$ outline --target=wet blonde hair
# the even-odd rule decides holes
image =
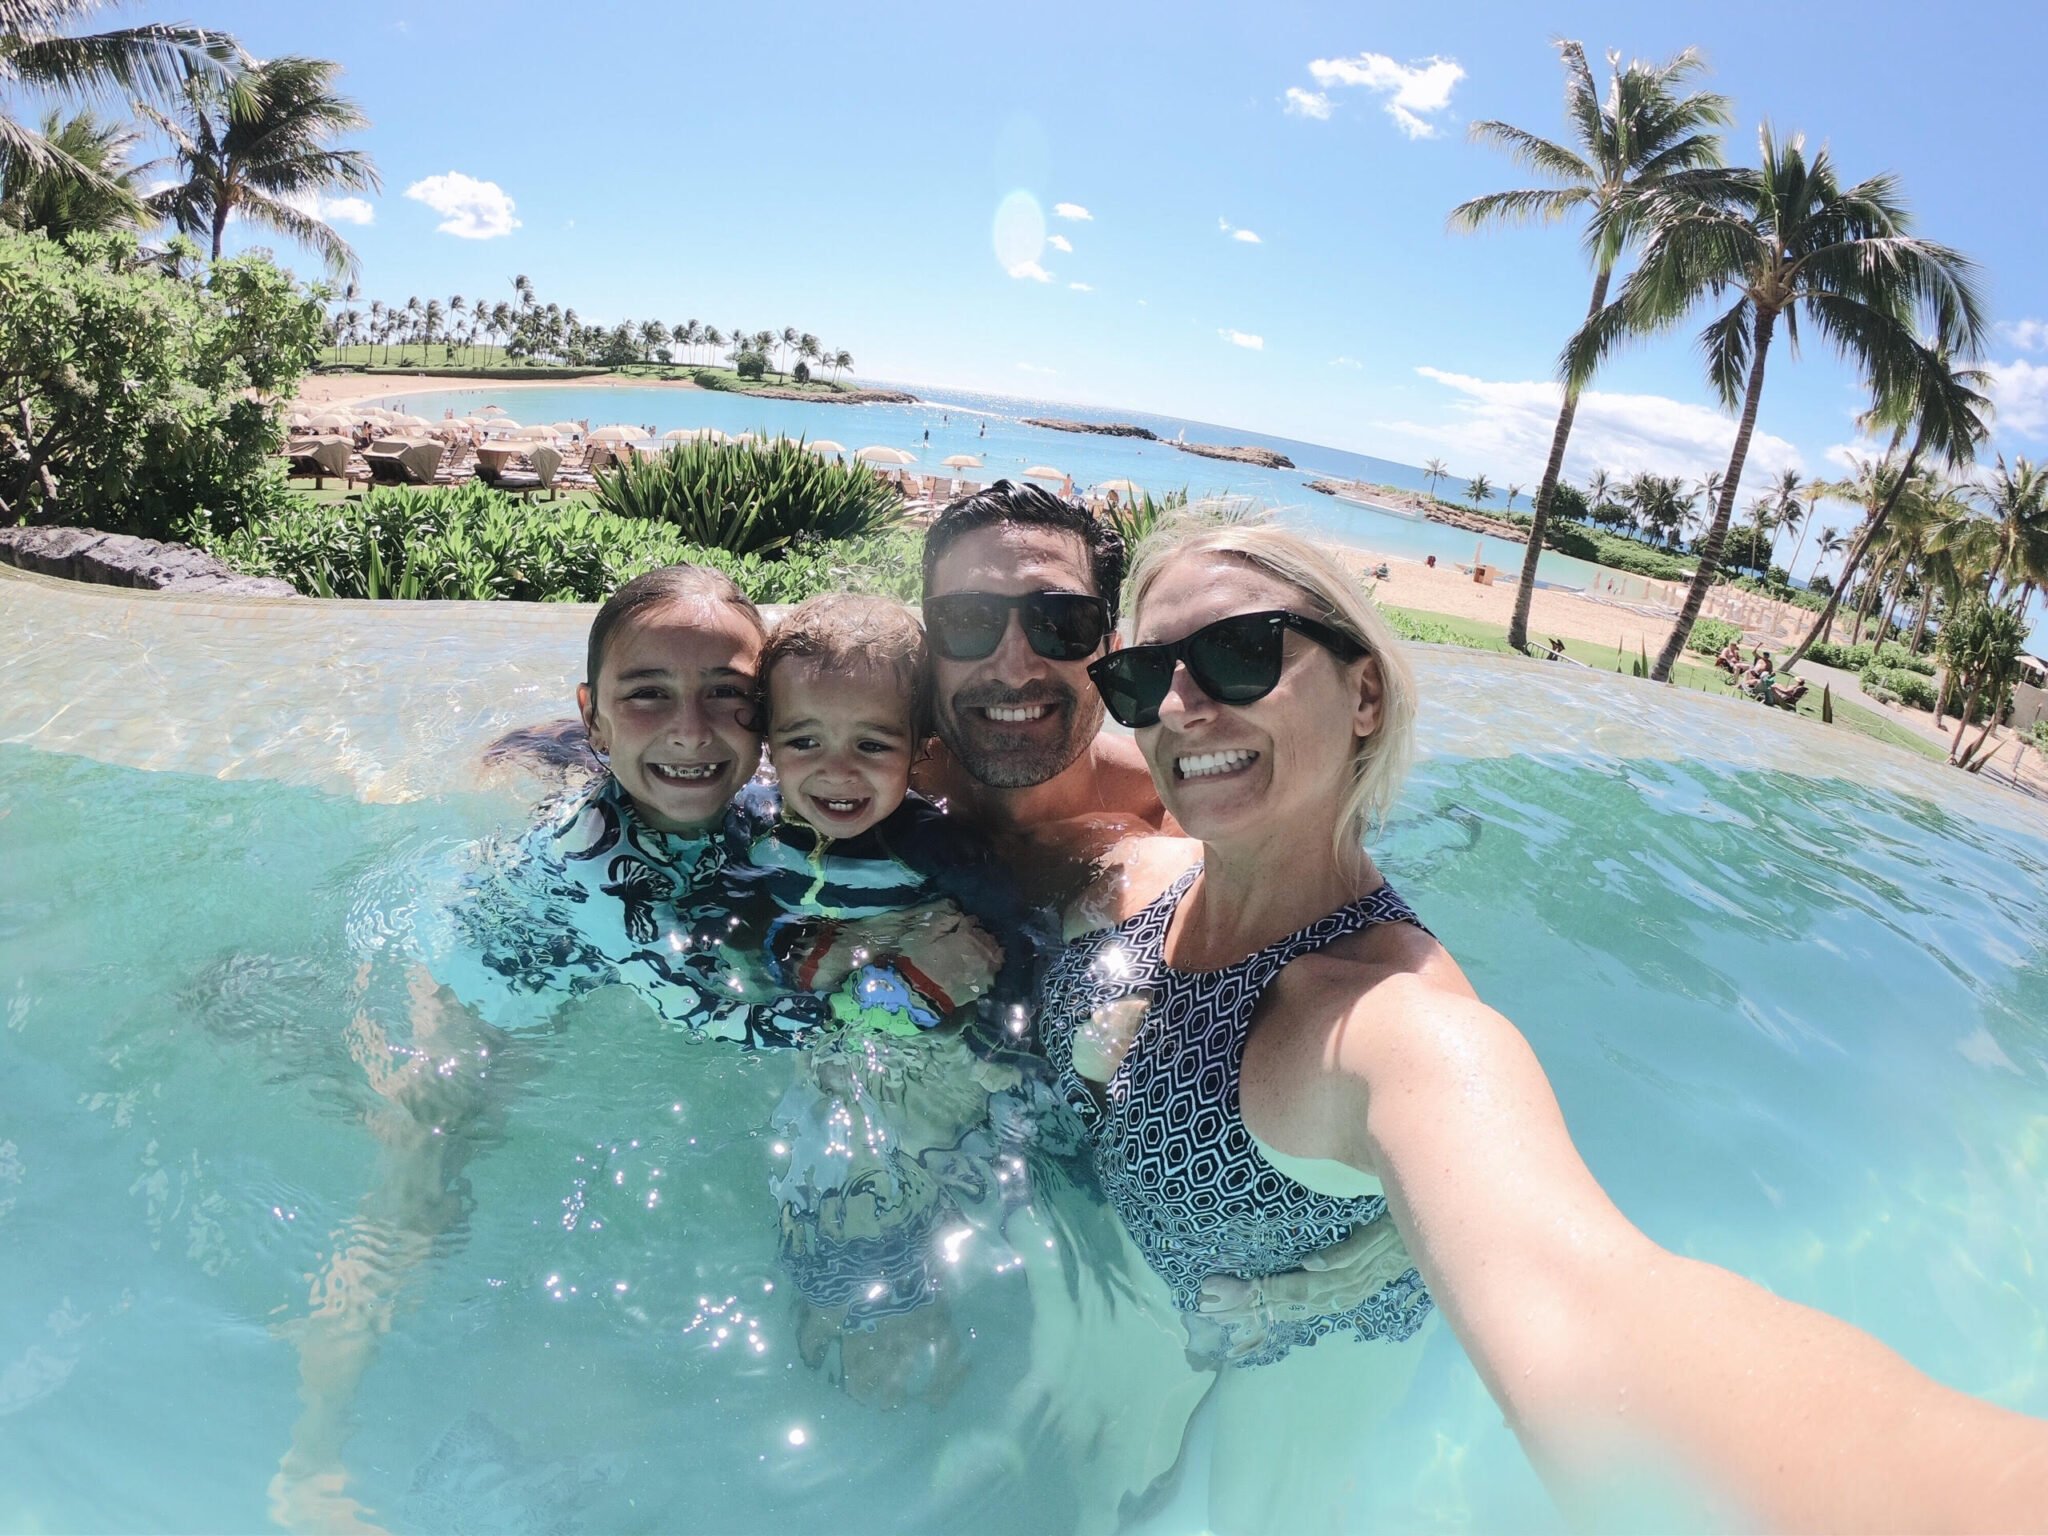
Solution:
[[[1333,839],[1341,857],[1362,849],[1367,832],[1383,820],[1400,792],[1412,757],[1416,701],[1414,677],[1399,639],[1366,594],[1355,575],[1338,556],[1288,531],[1265,525],[1196,525],[1162,532],[1142,546],[1126,592],[1128,611],[1135,622],[1149,591],[1166,569],[1185,559],[1207,557],[1237,560],[1300,594],[1303,612],[1365,646],[1377,664],[1382,684],[1379,729],[1355,743],[1350,779]]]

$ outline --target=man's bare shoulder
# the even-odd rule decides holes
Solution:
[[[1202,856],[1200,843],[1191,839],[1160,836],[1128,837],[1102,857],[1095,876],[1085,891],[1068,906],[1065,925],[1067,936],[1073,938],[1111,926],[1139,912]]]
[[[1090,748],[1100,808],[1138,817],[1157,830],[1165,822],[1165,811],[1149,770],[1135,742],[1128,737],[1105,731],[1096,737]]]

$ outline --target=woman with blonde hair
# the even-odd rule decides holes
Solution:
[[[1209,1520],[1216,1530],[1327,1527],[1342,1519],[1334,1456],[1373,1422],[1361,1392],[1390,1407],[1404,1389],[1417,1331],[1438,1305],[1534,1461],[1568,1503],[1649,1468],[1688,1501],[1732,1501],[1738,1523],[1781,1529],[2038,1529],[2048,1517],[2048,1426],[1938,1386],[1865,1334],[1714,1267],[1661,1250],[1617,1210],[1579,1157],[1541,1067],[1515,1026],[1480,1001],[1455,962],[1378,872],[1363,839],[1397,793],[1409,754],[1417,700],[1399,644],[1335,557],[1276,528],[1220,527],[1172,536],[1143,553],[1129,587],[1130,642],[1090,667],[1109,712],[1134,732],[1168,811],[1189,836],[1133,844],[1093,893],[1094,932],[1072,942],[1050,975],[1041,1027],[1065,1097],[1087,1125],[1102,1188],[1189,1324],[1189,1349],[1217,1365]]]

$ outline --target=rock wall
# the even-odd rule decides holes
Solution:
[[[289,583],[273,578],[250,577],[237,573],[212,556],[192,547],[71,527],[16,527],[0,529],[0,562],[31,572],[84,582],[137,589],[200,592],[210,595],[278,597],[299,595]]]
[[[1093,423],[1051,418],[1025,418],[1022,425],[1064,432],[1101,435],[1157,441],[1157,435],[1146,427],[1125,423]]]

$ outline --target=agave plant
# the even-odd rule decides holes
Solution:
[[[657,456],[632,459],[597,477],[596,504],[614,515],[671,524],[687,542],[740,554],[779,554],[801,539],[839,539],[883,531],[901,519],[900,493],[863,466],[824,459],[799,442],[779,437],[762,443],[719,443],[703,440],[677,445]]]

